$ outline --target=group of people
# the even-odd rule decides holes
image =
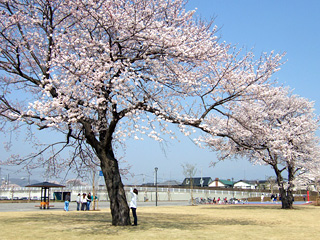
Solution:
[[[79,192],[78,194],[76,202],[77,204],[77,210],[78,212],[81,208],[81,211],[86,211],[90,210],[90,206],[92,201],[93,201],[93,197],[89,191],[88,195],[85,193],[82,194],[82,196]]]
[[[228,201],[227,197],[226,197],[222,199],[219,197],[216,199],[215,196],[212,200],[212,203],[215,204],[223,204],[221,203],[226,204],[228,203]]]
[[[226,197],[222,199],[219,197],[218,198],[216,202],[214,197],[213,201],[214,203],[223,204],[221,203],[225,204],[228,204],[228,200],[227,197]]]
[[[90,206],[92,201],[93,201],[93,196],[89,191],[88,195],[85,193],[82,194],[78,193],[76,201],[77,205],[77,210],[78,212],[81,208],[82,211],[86,211],[90,210]],[[64,211],[69,211],[70,195],[68,192],[66,196],[65,195],[65,200]]]
[[[277,202],[278,198],[278,195],[276,194],[272,194],[270,198],[271,198],[271,201],[276,202]],[[279,199],[281,202],[281,198],[279,194]]]
[[[90,210],[90,206],[92,201],[93,201],[93,196],[89,191],[88,196],[86,193],[82,193],[82,195],[79,193],[78,193],[76,201],[77,205],[77,210],[78,212],[81,208],[81,211],[86,211]],[[137,201],[138,191],[135,187],[135,189],[130,188],[131,197],[130,206],[134,220],[133,226],[137,226],[137,216],[136,212],[137,206]],[[68,193],[65,198],[65,205],[64,209],[65,211],[69,211],[70,194]]]

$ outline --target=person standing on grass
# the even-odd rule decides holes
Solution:
[[[78,193],[77,200],[76,199],[77,207],[77,211],[81,210],[80,209],[81,201],[81,195],[82,194]]]
[[[130,207],[132,211],[133,219],[134,217],[134,222],[133,226],[137,226],[137,216],[136,212],[137,206],[137,200],[138,190],[136,188],[132,190],[132,188],[130,188],[131,198]]]
[[[87,196],[87,210],[89,211],[90,210],[90,206],[92,199],[91,193],[89,192]]]
[[[70,195],[68,192],[65,198],[65,204],[64,209],[65,211],[69,211],[69,205],[70,199]]]
[[[81,210],[84,211],[87,209],[87,200],[86,193],[83,193],[82,197],[81,198]]]

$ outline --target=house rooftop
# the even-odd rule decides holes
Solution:
[[[194,178],[185,178],[182,184],[184,186],[190,185],[190,179],[192,179],[193,186],[208,186],[211,181],[212,183],[212,181],[211,177],[196,177]],[[203,182],[202,183],[201,185],[201,178]]]
[[[229,180],[225,180],[219,179],[219,181],[225,185],[233,185],[234,183],[234,182]]]

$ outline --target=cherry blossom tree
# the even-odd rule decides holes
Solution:
[[[233,105],[223,124],[219,124],[222,128],[220,134],[225,134],[229,138],[221,139],[210,139],[209,137],[200,139],[222,153],[221,158],[238,155],[242,157],[248,157],[253,163],[270,165],[274,170],[281,197],[282,204],[282,208],[291,210],[293,202],[293,190],[296,182],[304,176],[310,180],[310,174],[316,175],[315,169],[319,169],[318,161],[319,157],[319,140],[316,134],[318,127],[318,117],[314,114],[313,103],[303,98],[296,95],[292,95],[289,90],[281,87],[269,87],[266,85],[257,91],[264,91],[260,98],[243,102],[241,104]]]
[[[319,197],[320,189],[320,158],[318,157],[313,163],[311,166],[309,164],[308,167],[301,169],[300,173],[299,178],[296,179],[295,184],[296,185],[301,188],[304,187],[304,188],[309,190],[310,189],[314,191],[316,191],[317,197]]]
[[[231,105],[239,102],[257,98],[261,93],[256,90],[264,84],[271,83],[271,75],[280,68],[281,55],[271,53],[262,55],[260,59],[256,59],[252,52],[244,52],[218,40],[213,22],[207,22],[194,17],[194,11],[185,11],[185,0],[64,0],[37,1],[33,0],[0,0],[0,66],[1,76],[0,113],[5,122],[35,126],[42,131],[54,130],[65,136],[62,147],[74,146],[78,153],[90,148],[98,160],[104,176],[109,196],[113,225],[130,225],[129,209],[119,170],[119,163],[115,153],[117,146],[129,137],[142,140],[144,135],[158,141],[162,141],[164,135],[176,138],[168,124],[177,124],[185,136],[191,133],[189,127],[194,127],[207,131],[210,124],[210,136],[221,137],[218,131]],[[70,164],[67,160],[61,159],[61,164]],[[54,151],[56,156],[61,151]],[[58,157],[49,158],[56,161]],[[47,162],[51,167],[53,162]]]

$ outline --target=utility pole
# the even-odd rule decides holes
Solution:
[[[157,184],[158,186],[157,181],[157,175],[158,167],[155,167],[155,178],[156,192],[156,207],[158,203],[158,189]]]
[[[92,185],[92,189],[93,193],[92,191],[93,201],[93,210],[95,210],[96,198],[95,183],[95,169],[93,169],[93,178]]]
[[[31,190],[29,187],[29,192],[28,190],[29,196],[28,201],[32,200],[31,199]],[[30,174],[29,172],[28,179],[28,185],[30,185]]]
[[[203,177],[203,169],[201,167],[201,179],[200,182],[202,188],[203,186],[203,182],[204,184]]]

